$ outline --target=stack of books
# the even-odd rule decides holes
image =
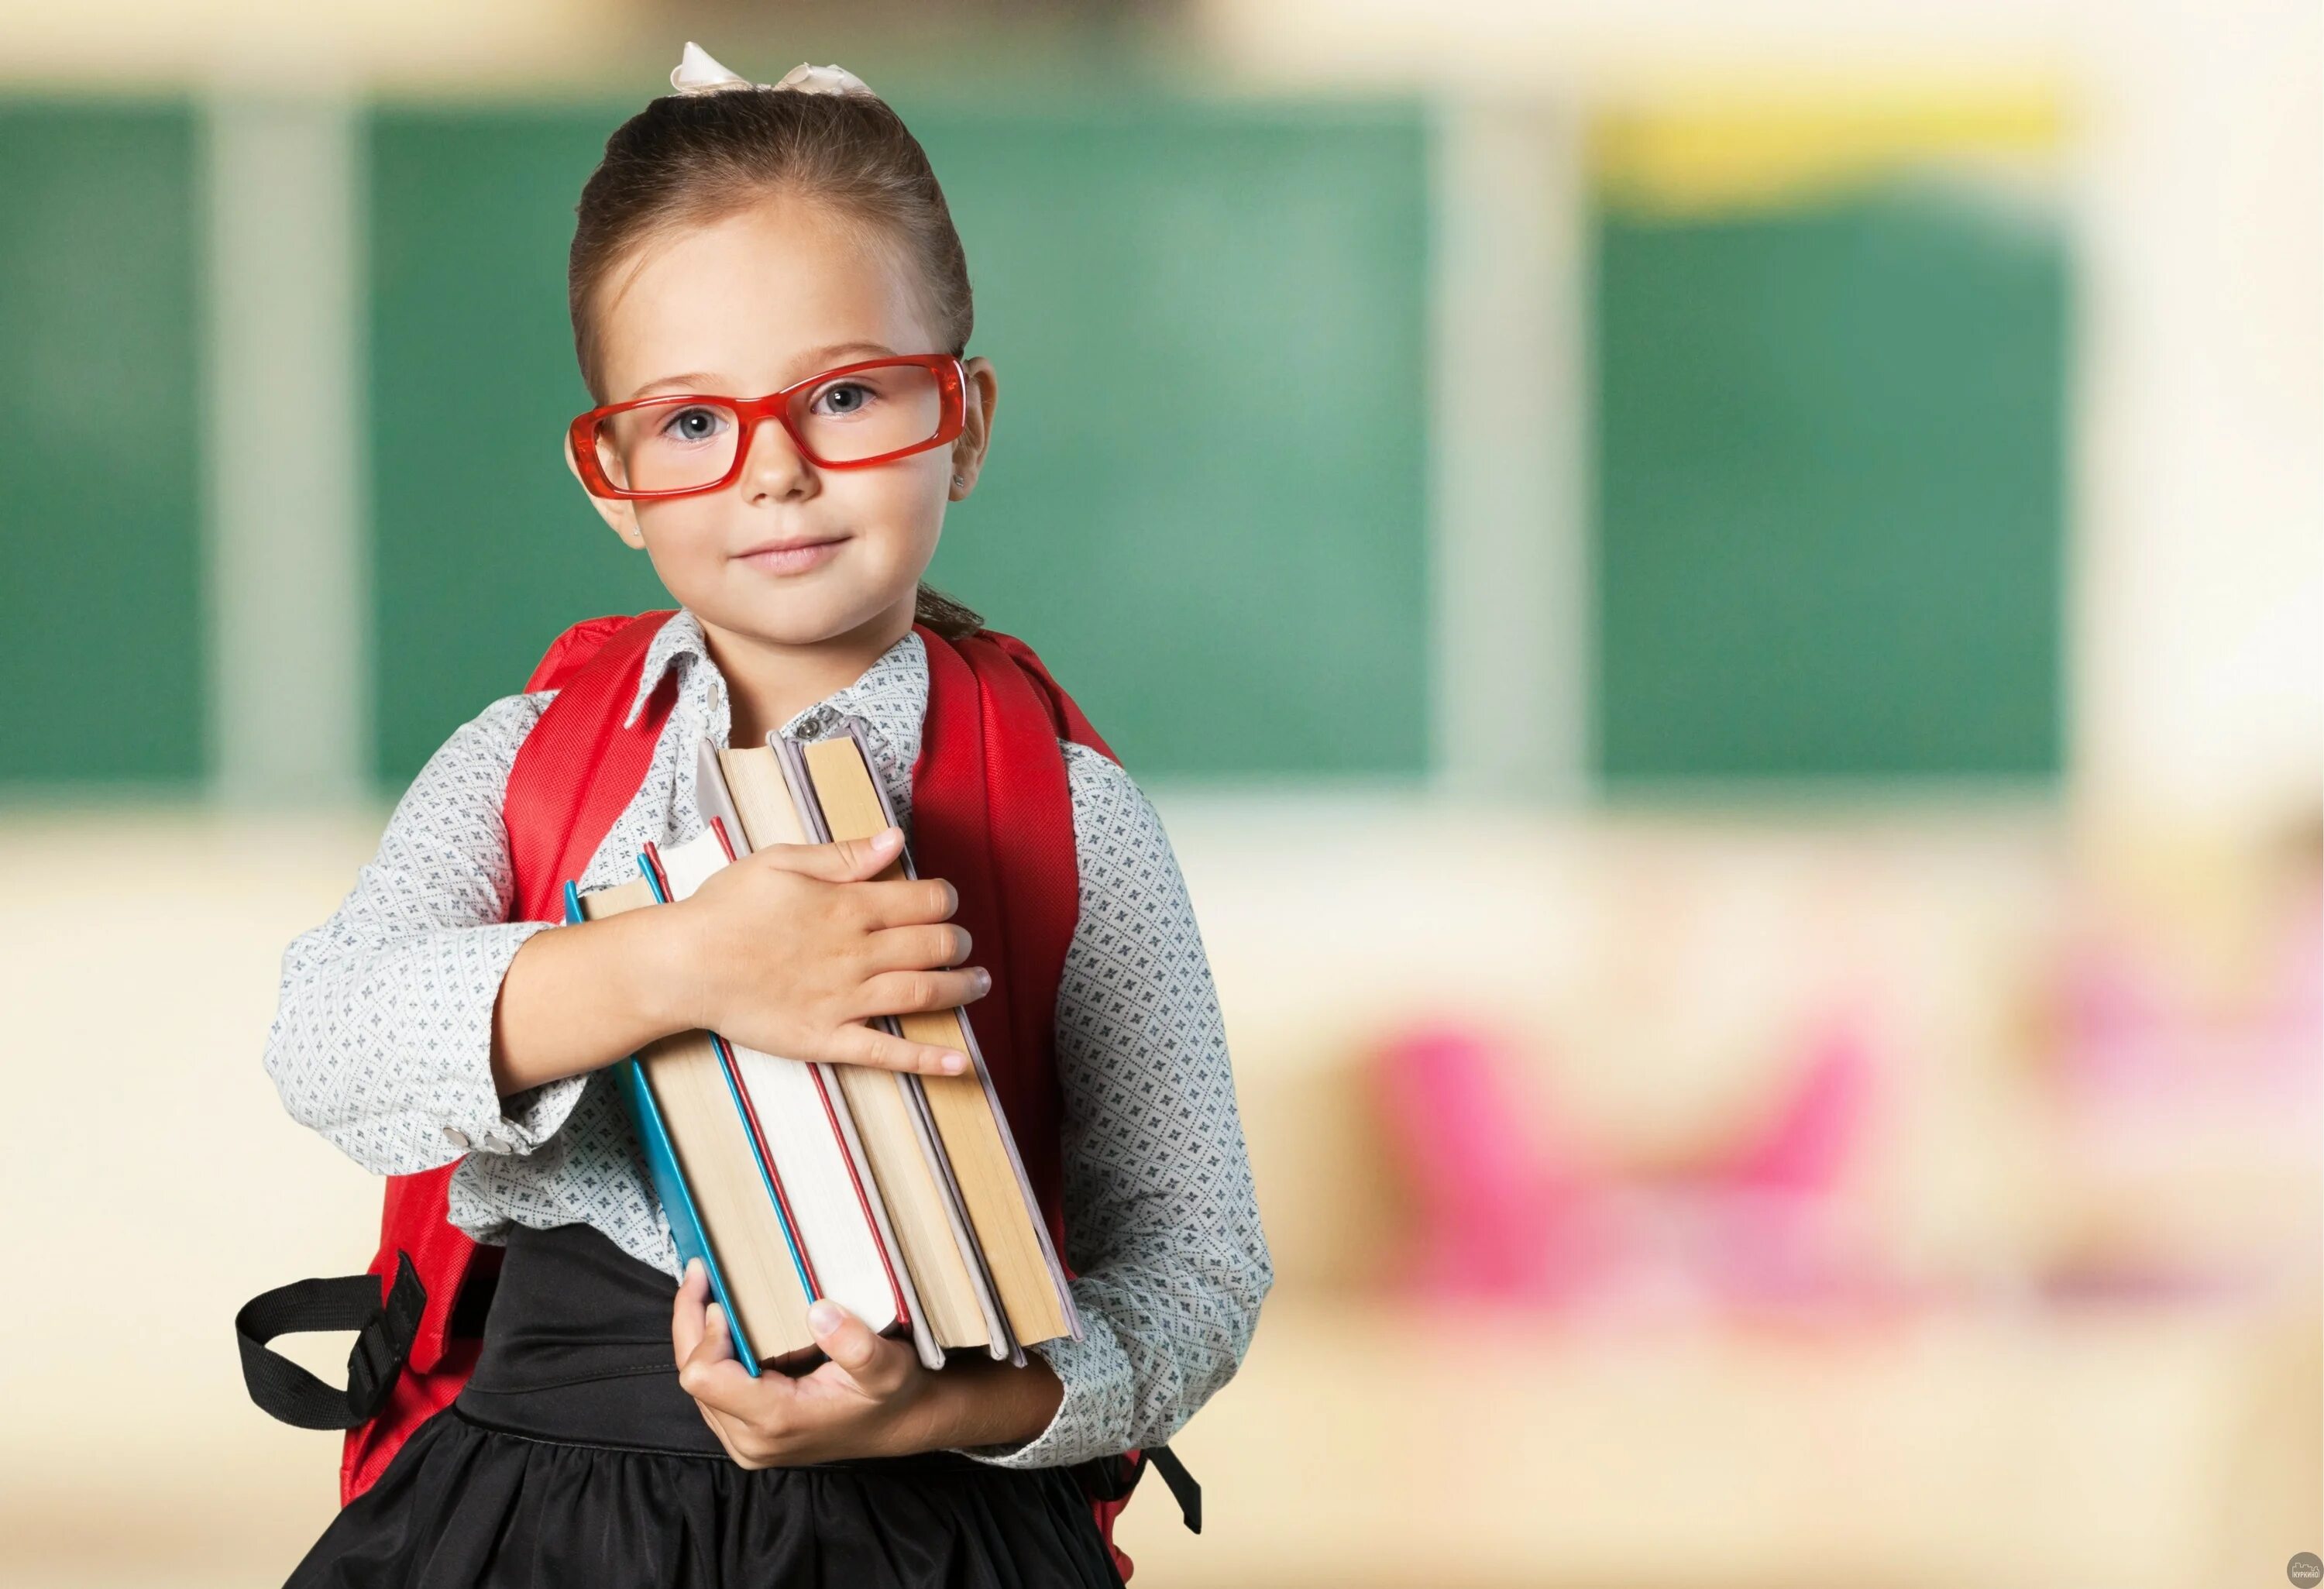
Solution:
[[[922,1363],[940,1369],[946,1349],[976,1348],[1022,1366],[1025,1344],[1084,1333],[1058,1256],[964,1011],[958,1008],[881,1019],[880,1025],[913,1041],[954,1048],[971,1061],[958,1076],[906,1074],[867,1066],[803,1062],[759,1051],[701,1030],[668,1036],[613,1067],[682,1259],[701,1258],[750,1372],[806,1372],[824,1359],[804,1316],[809,1300],[829,1297],[887,1335],[910,1338]],[[696,776],[706,831],[683,845],[641,851],[636,881],[585,893],[566,883],[566,919],[576,922],[687,897],[715,871],[759,846],[867,838],[896,820],[868,756],[862,722],[850,718],[835,736],[801,744],[770,734],[766,747],[723,748],[698,742]],[[883,875],[915,875],[908,851]]]

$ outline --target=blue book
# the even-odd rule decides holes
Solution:
[[[731,1095],[731,1065],[721,1043],[707,1033],[688,1033],[662,1042],[692,1047],[670,1053],[656,1072],[681,1091],[674,1099],[660,1098],[641,1056],[632,1055],[609,1067],[638,1139],[648,1176],[663,1206],[681,1262],[698,1257],[706,1267],[713,1293],[728,1322],[736,1354],[755,1377],[764,1366],[802,1371],[823,1358],[803,1317],[807,1299],[817,1294],[807,1261],[762,1159],[744,1136],[745,1121]],[[646,856],[640,855],[641,884],[592,893],[589,910],[573,881],[565,885],[565,919],[570,924],[663,898],[660,883]],[[714,1152],[731,1164],[747,1158],[758,1169],[757,1198],[732,1175],[698,1187],[689,1180],[681,1147],[691,1140],[697,1152]],[[712,1241],[713,1228],[722,1231],[723,1242]],[[706,1090],[718,1088],[714,1108]],[[722,1079],[706,1078],[715,1067]]]

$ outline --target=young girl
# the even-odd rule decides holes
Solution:
[[[1235,1372],[1271,1282],[1212,977],[1173,852],[1150,803],[1112,760],[1065,740],[1081,903],[1054,1012],[1064,1208],[1084,1336],[1034,1344],[1024,1366],[958,1353],[939,1372],[827,1301],[808,1309],[828,1362],[800,1380],[743,1372],[696,1264],[682,1271],[605,1067],[659,1035],[702,1027],[788,1057],[937,1072],[947,1054],[871,1029],[864,1018],[973,1002],[989,990],[943,881],[878,880],[904,836],[858,845],[770,846],[715,874],[688,900],[562,929],[512,919],[512,866],[500,805],[516,753],[554,690],[493,701],[429,758],[338,911],[290,945],[265,1062],[289,1110],[374,1172],[404,1176],[461,1159],[449,1185],[451,1222],[505,1252],[474,1377],[334,1521],[291,1576],[291,1584],[1119,1584],[1070,1464],[1161,1444]],[[962,247],[922,149],[886,104],[838,68],[800,69],[775,86],[748,84],[688,45],[672,88],[614,133],[579,202],[568,294],[583,377],[601,408],[650,395],[798,393],[783,415],[741,426],[715,396],[605,415],[593,469],[567,452],[576,477],[673,495],[591,499],[617,536],[644,554],[679,605],[645,652],[633,698],[677,690],[643,783],[596,851],[583,889],[624,881],[644,840],[671,845],[702,832],[692,747],[818,737],[844,713],[866,720],[881,778],[907,824],[930,681],[919,622],[949,642],[977,628],[977,616],[920,585],[949,503],[971,491],[989,449],[998,383],[990,360],[965,356],[972,306]],[[915,406],[932,371],[964,384],[956,437]]]

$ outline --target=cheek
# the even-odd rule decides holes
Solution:
[[[723,564],[725,555],[725,510],[712,498],[641,504],[638,518],[649,554],[659,570],[681,569],[715,562]]]
[[[864,471],[847,480],[835,472],[833,495],[844,497],[843,520],[855,534],[881,553],[899,559],[916,557],[924,561],[933,550],[946,506],[949,462],[930,468],[914,459]]]

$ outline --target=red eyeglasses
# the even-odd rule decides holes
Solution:
[[[593,409],[572,420],[567,436],[584,484],[594,496],[627,500],[670,497],[722,488],[741,476],[756,428],[768,418],[780,422],[800,456],[820,468],[852,468],[876,466],[956,439],[964,426],[965,368],[957,355],[933,354],[884,357],[835,366],[756,400],[693,393],[663,394]]]

